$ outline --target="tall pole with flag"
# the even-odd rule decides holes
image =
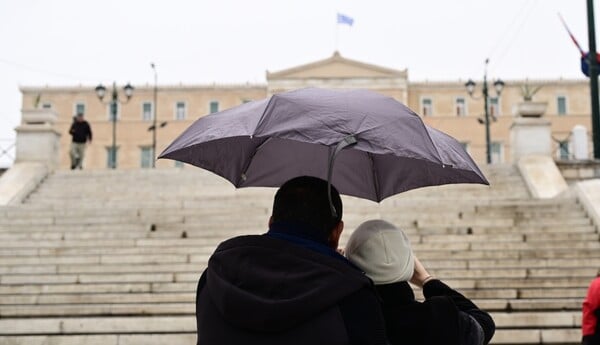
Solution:
[[[335,51],[339,51],[339,29],[340,25],[347,25],[351,27],[353,26],[354,20],[353,18],[347,15],[338,12],[337,15],[336,25],[335,38]]]
[[[589,51],[588,56],[591,98],[592,122],[592,131],[594,154],[594,159],[600,159],[600,113],[598,81],[598,65],[596,49],[594,11],[593,4],[593,0],[588,0],[587,3],[588,30],[589,44]]]

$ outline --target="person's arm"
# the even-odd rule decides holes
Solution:
[[[481,327],[484,333],[485,345],[489,342],[495,332],[495,323],[488,313],[479,309],[473,302],[457,291],[451,288],[440,280],[431,276],[419,260],[415,256],[415,265],[413,277],[411,278],[410,282],[422,288],[426,299],[437,296],[444,296],[453,301],[459,311],[466,313],[476,321]]]
[[[69,130],[69,134],[72,134],[70,135],[74,134],[74,129],[75,123],[71,123],[73,124],[71,125]]]
[[[339,304],[340,312],[346,328],[349,344],[365,344],[388,345],[385,328],[385,322],[380,307],[380,303],[373,289],[369,288],[364,288],[343,299]]]
[[[88,135],[88,140],[91,144],[92,140],[92,134],[91,125],[90,127],[89,123],[87,123]]]
[[[488,313],[478,308],[473,302],[457,291],[453,289],[438,279],[431,279],[424,284],[423,289],[423,293],[426,299],[436,296],[444,296],[452,300],[458,309],[460,311],[473,318],[482,328],[484,335],[484,344],[488,344],[495,332],[495,323]],[[468,325],[468,319],[466,319],[465,325]]]
[[[410,280],[411,283],[419,287],[419,288],[423,288],[424,284],[433,279],[433,278],[428,272],[417,257],[415,255],[414,257],[414,270],[413,275]]]

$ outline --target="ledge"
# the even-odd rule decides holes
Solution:
[[[0,177],[0,206],[9,205],[20,204],[43,180],[49,172],[48,167],[42,163],[16,163]]]

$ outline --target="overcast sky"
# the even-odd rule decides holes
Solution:
[[[76,0],[0,0],[0,151],[14,141],[14,129],[20,121],[20,85],[94,85],[111,82],[140,84],[151,83],[153,78],[150,62],[156,62],[160,83],[226,83],[265,82],[265,70],[274,71],[329,57],[336,48],[336,30],[338,30],[337,48],[345,57],[397,69],[408,68],[409,80],[452,80],[482,77],[484,59],[490,57],[490,76],[505,79],[538,78],[580,78],[578,52],[560,23],[557,13],[561,13],[580,43],[588,50],[585,0],[386,0],[168,0],[108,0],[98,1]],[[336,26],[337,11],[353,18],[353,26]]]

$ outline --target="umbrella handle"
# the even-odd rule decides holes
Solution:
[[[341,141],[337,144],[334,150],[329,159],[327,185],[328,198],[332,216],[333,218],[337,218],[338,214],[332,202],[331,189],[333,170],[334,162],[337,156],[344,148],[357,144],[356,136],[352,135],[348,135]]]

